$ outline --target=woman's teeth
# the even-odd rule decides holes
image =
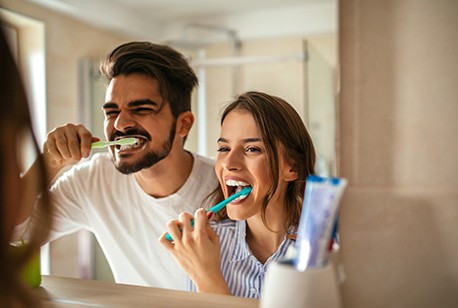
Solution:
[[[251,186],[247,183],[242,181],[230,180],[226,180],[225,184],[228,186],[228,191],[229,195],[232,195],[239,192],[240,191],[244,188],[248,186]],[[237,198],[232,201],[233,202],[239,201],[245,199],[249,194],[245,195],[243,195]]]
[[[242,186],[242,188],[246,186],[249,186],[249,184],[245,182],[233,180],[226,180],[226,185],[229,186],[240,186],[238,187]]]
[[[246,195],[242,195],[239,197],[233,200],[232,202],[235,202],[240,201],[244,199],[249,195],[247,193]]]

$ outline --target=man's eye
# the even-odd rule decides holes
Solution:
[[[135,113],[156,113],[156,111],[150,108],[137,108],[132,111]]]
[[[105,112],[105,116],[109,118],[110,117],[114,117],[118,115],[119,113],[119,111],[111,110],[112,111],[107,111]]]
[[[229,148],[227,147],[219,147],[217,150],[217,152],[228,152],[229,150]]]

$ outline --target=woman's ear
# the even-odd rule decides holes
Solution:
[[[297,180],[298,176],[297,166],[295,162],[293,163],[285,163],[283,167],[282,173],[282,177],[284,181],[288,182]]]
[[[185,137],[189,134],[190,130],[191,129],[194,122],[194,117],[191,111],[185,111],[178,116],[177,121],[176,132],[179,136],[184,138]]]

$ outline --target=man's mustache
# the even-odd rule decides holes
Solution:
[[[133,135],[141,136],[145,137],[148,141],[151,141],[151,137],[149,133],[148,132],[134,129],[124,132],[116,131],[112,134],[110,136],[110,140],[114,140],[118,137],[132,136]]]

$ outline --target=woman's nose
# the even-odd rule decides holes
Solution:
[[[125,111],[120,111],[115,121],[114,126],[115,129],[122,132],[126,131],[136,125],[136,123],[129,113]]]
[[[240,154],[235,151],[230,151],[223,160],[222,165],[223,168],[227,170],[234,171],[240,170],[243,168],[243,164],[242,159]]]

